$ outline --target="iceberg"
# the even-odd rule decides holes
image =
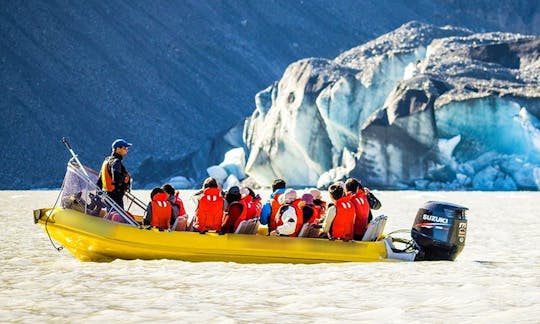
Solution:
[[[168,183],[170,184],[176,189],[189,189],[194,188],[196,184],[195,183],[192,179],[182,176],[176,176],[171,178],[167,181],[164,183]]]
[[[247,177],[244,172],[245,164],[245,154],[243,148],[235,148],[226,152],[223,161],[218,165],[214,165],[207,168],[207,172],[209,176],[215,178],[218,183],[220,184],[223,189],[227,189],[233,186],[239,185],[241,181]]]
[[[440,27],[412,22],[374,40],[345,52],[335,59],[309,58],[295,62],[286,69],[281,79],[256,95],[254,114],[245,122],[243,138],[248,155],[244,172],[261,185],[268,186],[276,178],[284,178],[292,186],[327,186],[334,181],[352,176],[357,177],[369,186],[394,189],[538,190],[538,173],[540,162],[540,37],[505,33],[474,33],[470,30],[448,26]]]

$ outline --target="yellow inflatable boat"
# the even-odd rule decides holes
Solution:
[[[115,259],[171,259],[189,261],[217,261],[247,263],[305,263],[379,261],[387,259],[387,253],[384,241],[366,242],[354,242],[332,241],[326,239],[282,237],[253,234],[228,234],[220,235],[216,233],[199,234],[198,232],[177,231],[169,232],[117,223],[77,211],[58,207],[54,209],[43,209],[34,211],[34,221],[42,226],[45,232],[62,245],[81,261],[111,261]]]
[[[298,237],[268,236],[257,231],[259,221],[255,219],[241,225],[237,233],[232,234],[204,233],[185,231],[163,231],[143,228],[135,215],[143,215],[145,205],[128,192],[124,201],[125,210],[121,208],[96,185],[97,172],[82,165],[66,141],[64,142],[74,157],[69,161],[57,207],[34,210],[34,222],[42,226],[47,235],[61,244],[78,259],[84,261],[111,261],[115,259],[169,259],[189,261],[217,261],[247,263],[302,263],[357,262],[392,260],[454,260],[464,247],[466,228],[465,207],[443,202],[429,202],[419,210],[410,233],[413,239],[408,241],[405,249],[397,250],[393,244],[392,237],[384,238],[383,231],[387,216],[380,215],[370,223],[362,241],[332,241],[325,238],[318,238],[318,229],[305,226]]]

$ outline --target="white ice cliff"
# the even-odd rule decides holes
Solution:
[[[244,126],[244,139],[248,153],[245,172],[260,185],[268,185],[277,177],[284,178],[292,186],[323,186],[348,176],[356,176],[369,186],[384,188],[506,190],[538,190],[540,170],[540,37],[503,33],[475,34],[465,28],[439,27],[413,22],[361,46],[349,50],[333,60],[310,58],[293,63],[286,69],[282,79],[256,95],[256,109]]]

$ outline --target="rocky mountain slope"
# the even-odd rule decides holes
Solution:
[[[540,34],[540,5],[534,1],[391,1],[248,1],[198,1],[90,1],[78,2],[56,1],[5,1],[0,8],[0,92],[0,108],[4,121],[0,127],[0,143],[2,147],[2,167],[0,171],[0,189],[59,187],[69,155],[60,142],[62,136],[68,137],[82,161],[91,167],[98,168],[103,157],[109,153],[111,141],[120,136],[135,144],[126,161],[134,176],[136,187],[146,187],[175,175],[186,175],[197,180],[204,176],[206,167],[221,160],[225,151],[238,144],[238,137],[228,131],[252,113],[254,95],[281,77],[288,64],[307,57],[332,58],[347,50],[390,31],[411,20],[442,25],[450,24],[478,31],[498,31]]]

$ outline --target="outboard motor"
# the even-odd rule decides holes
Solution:
[[[417,256],[416,260],[455,260],[464,247],[465,243],[467,225],[467,221],[465,213],[468,208],[447,202],[429,201],[422,207],[419,210],[414,221],[411,233],[412,238],[421,250]]]

